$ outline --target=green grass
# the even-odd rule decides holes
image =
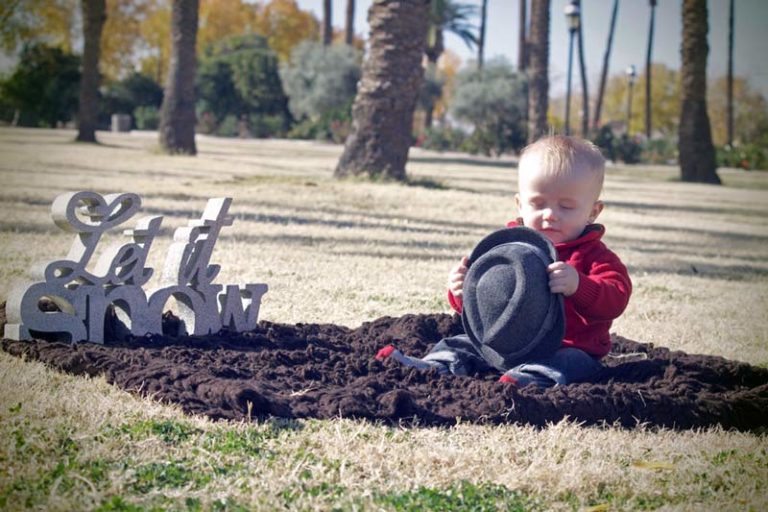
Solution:
[[[397,512],[442,511],[448,512],[452,511],[469,510],[479,512],[494,512],[500,510],[519,512],[539,510],[545,510],[534,499],[519,492],[513,491],[502,485],[486,484],[475,484],[465,481],[461,481],[447,488],[440,489],[421,487],[409,492],[384,494],[375,494],[373,501]]]

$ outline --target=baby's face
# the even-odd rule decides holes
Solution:
[[[554,243],[566,242],[578,238],[588,224],[593,222],[602,210],[603,204],[598,200],[600,184],[591,171],[575,168],[561,176],[544,176],[525,166],[537,165],[536,159],[524,158],[520,165],[519,192],[516,196],[517,206],[524,225],[544,234]]]

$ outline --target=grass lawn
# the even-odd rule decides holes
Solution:
[[[0,353],[0,467],[0,509],[5,510],[385,510],[768,510],[768,434],[729,432],[718,429],[679,432],[648,428],[585,427],[566,421],[544,428],[460,424],[450,428],[392,427],[351,420],[214,423],[116,389],[100,378],[76,378]],[[149,264],[158,274],[174,228],[200,215],[208,197],[233,196],[234,225],[223,230],[211,261],[222,266],[217,283],[266,282],[270,288],[263,300],[260,319],[284,323],[329,322],[353,327],[384,315],[448,312],[444,286],[449,268],[483,236],[515,216],[516,162],[412,150],[408,185],[334,180],[331,175],[342,147],[311,142],[198,138],[198,157],[170,157],[157,153],[155,133],[99,134],[100,145],[74,144],[74,131],[0,129],[0,301],[35,262],[64,258],[74,235],[59,232],[49,217],[53,197],[69,190],[140,193],[144,200],[140,215],[164,215],[163,230],[153,244]],[[679,183],[676,168],[610,166],[604,190],[606,242],[627,264],[635,286],[628,311],[614,323],[614,331],[629,338],[691,352],[713,354],[768,367],[768,173],[720,170],[725,187]]]

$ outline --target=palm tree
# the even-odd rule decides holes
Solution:
[[[679,155],[681,170],[681,179],[685,181],[721,184],[720,180],[716,172],[715,152],[712,140],[706,101],[706,67],[709,48],[707,43],[708,21],[707,0],[684,0],[682,13],[683,29],[681,49],[681,115],[679,127]]]
[[[369,50],[353,107],[353,120],[352,129],[334,173],[339,178],[351,175],[358,175],[403,181],[406,177],[405,165],[412,140],[411,132],[414,110],[423,77],[422,61],[428,25],[429,0],[377,0],[371,4],[368,16],[370,29]]]
[[[646,61],[646,75],[645,118],[645,132],[647,140],[651,138],[652,126],[651,99],[651,70],[653,42],[655,23],[655,8],[657,4],[657,0],[649,0],[651,11],[649,26],[649,31]]]
[[[586,71],[584,50],[583,37],[584,32],[583,27],[584,14],[583,9],[580,4],[580,0],[576,0],[576,4],[579,5],[580,13],[580,22],[577,30],[579,57],[579,62],[582,90],[582,116],[581,114],[582,122],[582,137],[588,137],[589,129],[589,98],[587,76]]]
[[[332,39],[332,0],[323,0],[323,21],[321,33],[322,41],[325,46],[331,45]]]
[[[478,38],[475,32],[475,28],[469,21],[476,13],[476,6],[458,3],[453,0],[431,0],[429,15],[429,23],[425,53],[430,64],[435,64],[444,50],[443,33],[450,32],[457,36],[471,49],[478,43]]]
[[[450,32],[457,36],[471,49],[478,41],[475,31],[475,27],[469,22],[476,12],[476,7],[472,5],[456,3],[452,0],[431,0],[429,11],[429,22],[425,52],[427,59],[427,66],[430,74],[433,78],[438,79],[437,62],[444,50],[443,39],[443,32]],[[434,101],[427,101],[426,105],[425,126],[428,130],[432,125]]]
[[[106,18],[106,0],[82,0],[81,4],[83,23],[84,46],[82,62],[82,71],[79,95],[78,120],[78,133],[76,140],[82,142],[96,142],[95,133],[97,122],[99,102],[98,93],[100,79],[99,68],[101,34]]]
[[[352,46],[354,41],[354,26],[355,4],[355,0],[347,0],[345,18],[345,43],[350,46]]]
[[[478,63],[477,61],[478,70],[482,71],[484,60],[484,53],[485,41],[486,29],[487,7],[488,0],[482,0],[481,9],[479,32],[478,43]]]
[[[734,0],[730,0],[729,7],[728,52],[727,88],[727,144],[731,147],[733,143],[734,127],[734,116],[733,93],[733,58],[734,36]]]
[[[169,153],[196,154],[195,135],[195,105],[196,43],[198,20],[199,0],[173,0],[172,6],[171,25],[172,43],[169,70],[164,92],[159,130],[161,147]]]
[[[527,0],[519,0],[519,18],[518,22],[519,27],[518,38],[518,70],[523,73],[527,68]]]
[[[548,131],[547,115],[549,86],[548,77],[549,43],[550,8],[550,0],[531,0],[530,36],[528,46],[529,105],[528,126],[528,141],[532,142]]]
[[[600,122],[603,100],[608,72],[610,55],[611,54],[613,38],[615,31],[619,0],[614,0],[611,17],[609,32],[604,56],[600,82],[595,111],[593,127],[596,132],[600,127]]]

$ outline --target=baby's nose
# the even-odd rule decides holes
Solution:
[[[547,209],[544,209],[543,215],[546,220],[555,220],[556,218],[555,212],[554,209],[550,208],[545,208]]]

